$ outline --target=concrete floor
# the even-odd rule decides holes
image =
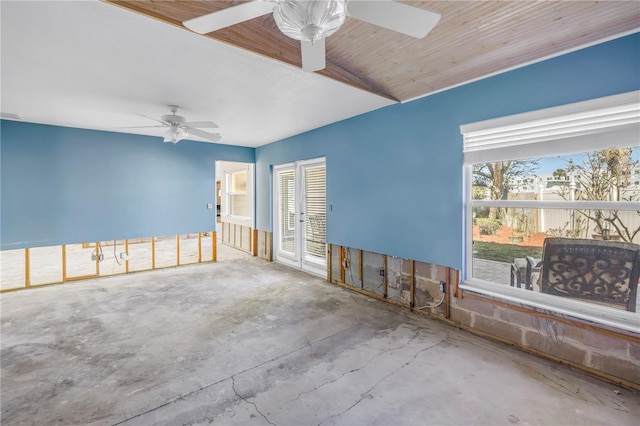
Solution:
[[[423,425],[427,424],[478,425],[542,424],[547,425],[638,425],[640,417],[640,395],[559,365],[475,336],[442,323],[348,291],[301,272],[251,257],[217,263],[117,276],[5,294],[1,294],[1,420],[3,425],[50,425],[54,424],[111,425],[199,424],[276,425]]]

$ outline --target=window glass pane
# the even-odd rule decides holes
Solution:
[[[230,192],[235,193],[242,192],[246,192],[247,188],[247,171],[242,171],[240,172],[236,172],[231,174],[231,183],[230,188],[231,186]]]
[[[247,198],[246,194],[231,194],[229,198],[230,200],[230,215],[237,216],[248,217],[250,216],[249,205],[247,202]]]
[[[519,289],[525,297],[532,292],[540,292],[581,302],[632,311],[639,305],[637,289],[638,281],[637,263],[640,240],[640,211],[634,208],[640,200],[640,186],[636,183],[640,169],[640,157],[638,147],[597,151],[561,156],[476,164],[472,166],[472,206],[473,234],[471,275],[475,278]],[[597,202],[629,202],[630,209],[617,210],[604,208],[581,209],[574,203],[564,208],[535,208],[536,201]],[[509,207],[506,202],[516,200],[534,202],[526,208]],[[483,206],[477,200],[492,200],[492,206]]]
[[[637,177],[640,170],[640,150],[636,147],[612,149],[561,156],[473,164],[472,187],[472,199],[497,200],[509,200],[626,201],[640,201],[640,178]],[[492,211],[490,216],[495,217],[496,212]]]
[[[305,213],[306,217],[304,230],[305,246],[305,255],[320,259],[326,258],[326,196],[325,173],[325,166],[320,167],[306,168],[304,172],[305,204]]]
[[[640,305],[636,290],[638,277],[632,266],[637,260],[640,237],[640,211],[631,211],[563,209],[501,208],[498,219],[489,217],[489,209],[475,206],[473,213],[472,277],[520,289],[525,297],[528,292],[541,292],[574,300],[624,310],[631,310]],[[545,242],[548,246],[543,257]]]
[[[291,170],[279,172],[279,191],[280,199],[279,203],[280,209],[280,249],[295,254],[296,252],[295,229],[295,172]]]

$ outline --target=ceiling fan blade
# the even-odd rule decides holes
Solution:
[[[217,141],[221,140],[221,135],[217,133],[211,133],[207,132],[197,129],[186,126],[185,127],[190,135],[198,136],[213,142],[217,142]]]
[[[182,25],[195,32],[201,34],[206,34],[224,28],[262,16],[272,11],[274,7],[274,3],[261,0],[255,0],[250,2],[244,3],[188,20],[184,21]]]
[[[136,115],[152,120],[162,124],[164,126],[168,126],[170,123],[147,116],[142,114],[137,113],[133,113]]]
[[[201,122],[187,122],[183,123],[184,126],[198,128],[218,128],[219,126],[215,123],[211,121],[203,121]]]
[[[153,128],[162,128],[167,127],[164,125],[158,125],[154,126],[132,126],[122,127],[118,127],[118,129],[134,129]]]
[[[438,22],[440,18],[439,14],[416,7],[389,0],[385,1],[368,1],[350,0],[347,4],[347,8],[350,16],[356,19],[411,36],[417,38],[423,38],[429,33]]]
[[[316,71],[324,69],[326,65],[325,58],[325,38],[313,42],[305,41],[301,41],[302,63],[302,67],[303,71],[308,72]]]

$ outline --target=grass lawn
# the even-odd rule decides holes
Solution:
[[[508,244],[504,244],[491,242],[473,241],[474,258],[490,260],[508,263],[512,263],[515,258],[523,258],[527,256],[531,256],[540,259],[542,256],[542,248],[524,247],[518,245]]]

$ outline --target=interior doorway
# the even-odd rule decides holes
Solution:
[[[274,260],[322,276],[326,274],[326,164],[324,158],[320,158],[274,166],[273,172],[274,204],[273,224],[274,236]]]
[[[255,220],[254,191],[255,184],[253,163],[247,163],[223,161],[216,161],[216,229],[218,244],[217,257],[218,261],[248,256],[253,254],[253,232]]]

